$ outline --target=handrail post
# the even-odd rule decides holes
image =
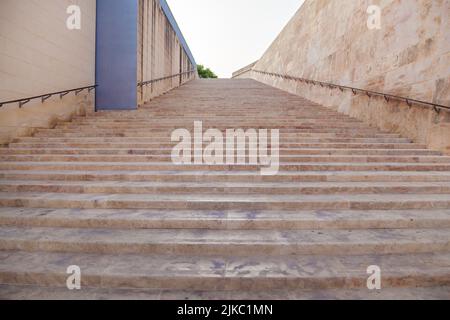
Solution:
[[[7,104],[19,103],[19,108],[31,101],[34,100],[38,99],[43,103],[51,97],[55,95],[60,95],[61,100],[65,95],[66,95],[72,92],[76,92],[76,95],[82,91],[88,89],[90,93],[93,89],[94,91],[97,86],[98,85],[94,85],[90,86],[87,86],[87,87],[71,89],[57,92],[48,93],[37,96],[24,98],[15,100],[9,101],[0,102],[0,107],[1,107]]]
[[[41,98],[41,103],[43,103],[53,95],[50,94]]]
[[[23,108],[21,107],[23,106],[32,100],[30,99],[29,99],[19,102],[19,108]]]
[[[65,91],[67,92],[60,93],[60,99],[61,99],[69,93],[69,91]]]

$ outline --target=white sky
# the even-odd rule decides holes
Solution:
[[[212,69],[219,77],[226,78],[231,77],[231,73],[259,59],[288,22],[304,2],[304,0],[167,0],[167,1],[198,64],[202,64]]]

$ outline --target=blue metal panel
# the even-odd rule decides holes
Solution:
[[[96,92],[96,110],[133,110],[137,108],[137,42],[138,0],[97,0],[96,55],[96,83],[98,86]]]
[[[184,37],[171,11],[169,6],[166,1],[167,0],[159,0],[161,5],[162,9],[170,23],[176,34],[181,44],[184,49],[190,60],[192,65],[196,68],[196,62]]]

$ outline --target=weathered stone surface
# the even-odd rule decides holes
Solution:
[[[387,288],[382,290],[369,292],[364,289],[354,289],[290,290],[269,290],[247,291],[242,290],[236,291],[216,291],[178,290],[132,289],[104,289],[86,287],[81,291],[70,291],[66,289],[57,287],[47,287],[28,285],[0,285],[0,299],[33,300],[90,300],[94,299],[101,300],[211,300],[287,300],[291,299],[298,300],[347,300],[351,299],[380,300],[410,300],[414,299],[425,300],[446,300],[450,299],[450,287],[446,286],[436,287],[416,287],[413,292],[408,288]]]
[[[17,286],[21,284],[65,287],[65,265],[69,263],[80,266],[84,272],[82,287],[89,288],[174,290],[197,291],[220,291],[224,292],[240,290],[251,291],[254,295],[260,290],[290,290],[293,294],[296,290],[351,289],[366,289],[367,275],[367,266],[377,264],[383,269],[386,289],[411,287],[412,282],[419,287],[438,287],[439,284],[449,286],[449,255],[437,253],[386,255],[381,254],[352,256],[332,255],[321,256],[313,255],[291,256],[279,255],[275,257],[254,254],[250,257],[233,257],[190,255],[190,256],[166,254],[162,255],[113,254],[65,253],[38,252],[34,253],[11,251],[1,259],[5,263],[0,266],[0,282]],[[427,264],[428,270],[421,269],[420,264]],[[363,297],[371,297],[367,289]]]
[[[383,132],[360,121],[296,96],[251,80],[195,80],[132,112],[103,112],[75,118],[73,122],[58,124],[54,130],[40,130],[32,137],[16,139],[9,147],[0,149],[0,299],[50,298],[55,299],[343,299],[429,299],[434,298],[449,299],[450,269],[450,159],[396,134]],[[192,128],[195,120],[202,120],[205,126],[219,128],[280,128],[281,171],[273,176],[261,176],[258,165],[175,165],[170,160],[171,147],[170,130],[177,128]],[[79,265],[82,272],[82,290],[74,292],[65,289],[68,265]],[[382,268],[382,290],[375,292],[367,290],[367,267],[374,264]]]
[[[450,106],[450,5],[449,1],[421,0],[402,1],[394,0],[369,2],[365,0],[319,1],[307,0],[253,69],[258,70],[387,93]],[[298,95],[357,118],[384,130],[401,133],[419,143],[423,143],[434,149],[450,154],[450,111],[441,111],[439,115],[431,108],[416,105],[409,107],[406,103],[393,101],[387,102],[382,97],[372,98],[347,92],[264,75],[250,71],[236,75],[240,78],[252,78]],[[381,29],[370,30],[367,26],[369,15],[366,11],[370,5],[378,5],[381,9]]]
[[[0,225],[4,226],[27,227],[44,227],[126,229],[197,229],[220,230],[265,230],[344,229],[348,230],[359,229],[407,229],[411,228],[420,229],[441,229],[450,228],[450,210],[391,210],[387,211],[365,210],[327,210],[307,211],[303,210],[291,211],[276,210],[268,211],[235,211],[205,210],[176,210],[96,209],[76,209],[22,208],[2,207],[0,211]]]

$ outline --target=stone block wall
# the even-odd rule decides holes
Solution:
[[[254,68],[258,61],[256,61],[251,64],[244,67],[238,70],[232,74],[232,78],[239,78],[237,77],[245,78],[247,74],[248,76],[250,72]]]
[[[31,0],[27,1],[19,0],[0,0],[0,101],[9,101],[47,93],[87,86],[95,85],[95,28],[96,2],[91,0],[79,0],[75,2],[66,0]],[[78,95],[70,94],[61,99],[55,96],[42,103],[38,100],[32,101],[19,109],[18,104],[3,105],[0,109],[0,144],[6,144],[14,137],[31,134],[36,128],[50,127],[60,120],[68,120],[75,114],[83,114],[94,109],[94,92],[88,93],[84,91]],[[80,5],[81,13],[81,30],[69,30],[66,26],[66,21],[69,16],[66,11],[70,4]]]
[[[327,82],[392,94],[450,106],[450,0],[307,0],[284,29],[253,69],[268,72]],[[397,132],[419,143],[427,144],[431,148],[450,153],[450,113],[445,111],[438,113],[431,109],[419,106],[410,107],[405,103],[392,101],[387,103],[383,98],[373,98],[305,84],[273,77],[253,72],[248,72],[238,77],[252,78],[302,96],[320,104],[334,108],[387,131]],[[368,29],[367,22],[371,15],[366,10],[372,5],[377,5],[381,10],[381,29]]]
[[[162,8],[159,0],[139,0],[138,44],[138,82],[152,80],[174,75],[194,69],[195,67],[191,62],[178,37]],[[196,74],[190,74],[159,81],[153,84],[142,87],[138,91],[138,101],[141,104],[178,86],[194,78]]]

